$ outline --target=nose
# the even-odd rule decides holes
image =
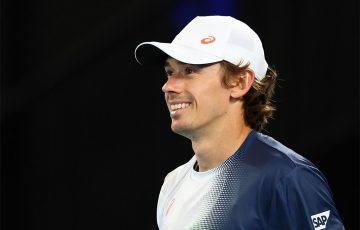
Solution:
[[[162,91],[165,93],[179,93],[181,91],[181,87],[182,83],[180,78],[176,76],[170,76],[162,87]]]

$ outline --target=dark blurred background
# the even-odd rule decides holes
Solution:
[[[136,63],[133,55],[135,47],[141,42],[154,40],[168,42],[196,15],[220,14],[234,16],[251,26],[262,38],[267,62],[279,69],[280,79],[275,98],[278,109],[264,133],[272,136],[314,162],[327,177],[337,206],[346,228],[350,230],[359,229],[359,21],[358,2],[309,1],[208,0],[163,1],[67,0],[1,0],[1,230],[25,229],[48,230],[79,229],[156,229],[156,205],[158,193],[164,177],[170,170],[187,161],[193,155],[190,141],[171,132],[170,121],[161,90],[164,79],[162,69],[143,68]]]

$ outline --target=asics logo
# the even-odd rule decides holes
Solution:
[[[314,226],[314,229],[317,230],[325,229],[327,224],[328,218],[329,220],[330,210],[327,211],[313,215],[311,217],[312,222]]]
[[[208,44],[213,42],[217,39],[213,36],[208,36],[208,37],[201,39],[201,43],[204,44]]]
[[[167,208],[166,211],[165,215],[166,217],[169,213],[171,208],[175,201],[175,198],[173,198],[170,202],[170,203]]]

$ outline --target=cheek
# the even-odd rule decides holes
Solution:
[[[208,111],[211,110],[222,110],[227,106],[230,101],[230,91],[220,86],[213,87],[209,86],[207,87],[203,87],[202,90],[197,92],[198,98],[197,96],[198,102],[197,100],[198,104],[199,107]]]
[[[196,82],[192,82],[192,84],[189,84],[189,91],[193,96],[195,100],[199,107],[207,106],[210,107],[215,107],[224,104],[228,103],[230,98],[230,90],[222,86],[221,80],[221,76],[217,75],[210,74],[195,80],[197,80]]]

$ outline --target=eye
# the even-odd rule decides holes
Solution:
[[[194,68],[190,66],[187,66],[184,71],[186,72],[184,73],[188,75],[194,73]]]
[[[166,76],[172,76],[173,74],[173,70],[166,68],[165,67],[165,72]]]

